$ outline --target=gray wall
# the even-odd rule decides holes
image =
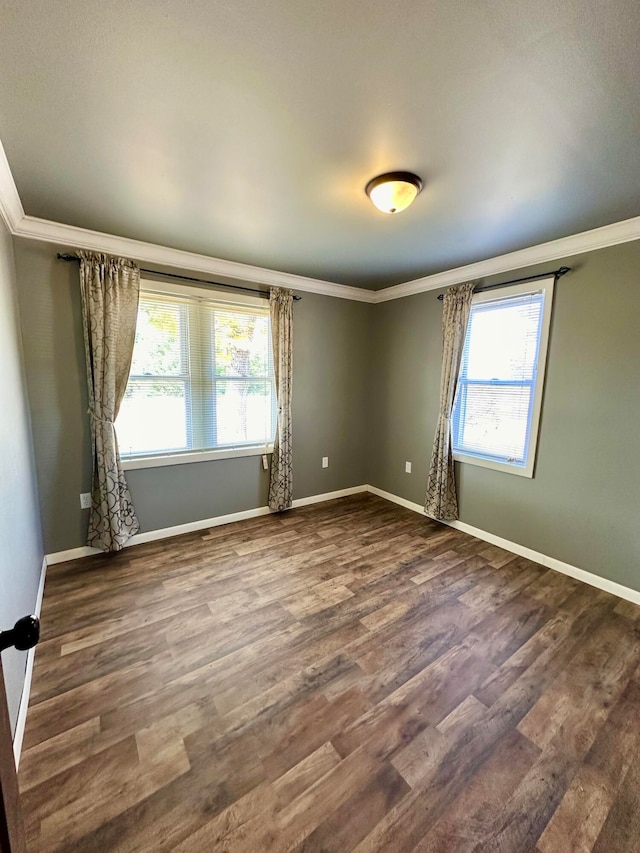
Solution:
[[[31,439],[30,423],[25,384],[14,266],[11,239],[4,225],[0,219],[0,398],[2,406],[0,427],[0,629],[11,628],[17,619],[34,611],[43,559],[43,552]],[[27,653],[9,649],[2,656],[11,724],[14,731],[23,686]]]
[[[529,479],[468,465],[458,465],[461,518],[467,523],[636,589],[640,589],[640,459],[635,445],[640,419],[640,336],[637,332],[640,313],[640,243],[632,243],[566,259],[574,271],[559,282],[556,290],[535,478]],[[437,412],[441,350],[441,306],[433,291],[374,306],[306,293],[295,307],[294,364],[295,498],[368,483],[421,504]],[[56,246],[18,239],[15,244],[27,372],[46,549],[48,553],[83,545],[88,513],[79,509],[78,494],[90,487],[90,459],[77,266],[55,261]],[[267,478],[257,457],[130,471],[128,479],[144,531],[266,505]],[[405,459],[413,462],[413,474],[404,474]],[[550,267],[517,270],[515,277]],[[321,469],[321,456],[330,456],[330,468]]]
[[[640,242],[635,242],[500,276],[500,281],[554,268],[564,263],[574,269],[556,286],[535,477],[531,479],[466,464],[457,465],[461,520],[512,541],[636,589],[640,589],[640,361]],[[369,440],[369,483],[421,505],[437,415],[441,353],[441,305],[433,291],[374,306],[370,387],[372,413]],[[413,474],[404,474],[404,461],[413,461]]]
[[[88,513],[79,509],[79,494],[90,490],[90,447],[77,265],[55,260],[56,251],[69,248],[15,238],[16,267],[18,272],[28,386],[33,416],[34,442],[46,552],[50,553],[84,545]],[[361,438],[365,429],[370,305],[312,294],[304,294],[294,308],[294,498],[298,498],[366,483],[366,454]],[[143,532],[266,505],[268,480],[258,456],[129,471],[127,477]],[[329,469],[321,469],[321,456],[330,456]]]

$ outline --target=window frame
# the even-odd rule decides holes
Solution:
[[[526,282],[502,288],[498,292],[491,290],[474,293],[471,305],[482,304],[542,291],[544,295],[535,379],[529,383],[533,391],[532,413],[529,423],[528,446],[526,460],[524,464],[493,459],[487,456],[453,450],[454,436],[453,415],[451,425],[451,443],[454,461],[491,469],[529,478],[534,476],[545,380],[554,291],[556,278],[552,276],[535,282]],[[504,380],[497,383],[501,385],[528,384]],[[461,387],[459,382],[454,400],[454,409]]]
[[[121,452],[121,465],[124,470],[131,470],[193,463],[213,460],[259,456],[273,452],[273,441],[265,443],[250,443],[234,445],[226,445],[207,449],[185,450],[126,454]],[[247,294],[232,294],[205,287],[197,287],[169,282],[163,282],[147,279],[140,279],[140,295],[148,294],[181,298],[188,297],[215,303],[223,308],[227,306],[231,309],[236,307],[265,309],[265,299]],[[193,428],[191,421],[191,406],[187,406],[187,428],[190,435]],[[268,358],[269,364],[273,366],[273,354],[270,347]],[[211,376],[211,386],[215,385],[216,377]],[[170,377],[180,381],[182,376]],[[187,381],[187,395],[189,390]]]

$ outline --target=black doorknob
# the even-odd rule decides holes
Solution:
[[[27,650],[35,646],[39,640],[40,632],[40,621],[34,614],[20,618],[15,624],[13,629],[5,631],[0,631],[0,652],[13,646],[19,650]]]

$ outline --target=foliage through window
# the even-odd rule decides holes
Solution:
[[[474,296],[465,341],[452,420],[452,443],[455,459],[501,469],[532,477],[545,367],[553,284],[552,278],[533,289],[528,285],[519,285],[496,292],[479,293]]]
[[[268,305],[229,305],[202,298],[142,291],[140,298],[132,365],[125,395],[116,423],[121,456],[160,455],[268,444],[273,441],[276,417],[275,388],[269,324]]]

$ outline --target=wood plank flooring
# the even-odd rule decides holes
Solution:
[[[469,853],[483,851],[558,853],[640,851],[640,608],[367,494],[127,549],[115,557],[95,557],[50,568],[19,782],[31,851],[207,851],[261,853],[292,851]]]

